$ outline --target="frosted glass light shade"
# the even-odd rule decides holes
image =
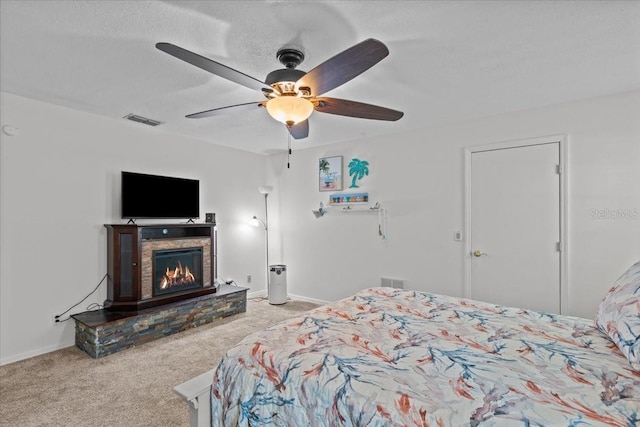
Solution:
[[[282,95],[271,99],[267,102],[266,107],[269,114],[276,120],[286,124],[296,124],[305,120],[310,116],[314,109],[313,105],[308,99],[293,96]]]

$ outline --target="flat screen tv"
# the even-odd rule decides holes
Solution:
[[[146,174],[122,171],[121,176],[121,198],[122,218],[129,219],[149,219],[153,218],[164,219],[178,219],[182,218],[191,219],[199,218],[199,180]]]

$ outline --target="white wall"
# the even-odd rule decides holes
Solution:
[[[246,219],[263,211],[264,199],[256,188],[265,183],[265,157],[166,134],[156,129],[123,120],[113,120],[3,93],[0,98],[1,125],[10,124],[20,129],[19,136],[0,135],[0,194],[0,363],[6,363],[74,344],[74,323],[70,321],[54,326],[52,317],[80,300],[93,289],[106,272],[106,223],[121,223],[119,201],[120,171],[124,170],[200,179],[201,185],[201,222],[205,212],[215,212],[218,220],[219,274],[226,279],[235,279],[239,285],[252,287],[250,292],[265,290],[264,231],[246,225]],[[102,303],[107,296],[104,283],[96,293],[72,312],[83,312],[92,301]],[[250,273],[254,278],[247,286],[246,277]]]
[[[288,265],[289,293],[322,300],[336,300],[365,287],[379,285],[381,276],[406,279],[408,288],[460,296],[464,296],[464,244],[453,240],[455,230],[463,230],[463,203],[464,147],[557,134],[568,134],[569,213],[569,289],[568,314],[592,318],[599,302],[615,279],[629,266],[640,258],[640,216],[631,213],[640,211],[640,91],[505,115],[380,138],[371,138],[312,149],[294,151],[292,169],[284,170],[281,156],[272,156],[268,172],[278,184],[281,212],[283,262]],[[328,193],[318,191],[318,158],[336,155],[344,156],[345,165],[354,157],[369,161],[370,175],[359,182],[361,191],[369,191],[372,203],[378,201],[388,210],[388,243],[384,247],[377,235],[378,218],[374,216],[327,216],[316,220],[311,213],[323,200],[327,205]],[[591,210],[628,210],[633,218],[595,219]],[[345,190],[349,185],[349,175],[345,172]],[[366,127],[366,120],[358,124]]]
[[[20,129],[20,135],[0,137],[0,363],[6,363],[74,344],[73,323],[54,327],[51,317],[78,301],[94,288],[106,270],[106,235],[103,223],[119,223],[119,172],[127,170],[197,178],[201,180],[201,212],[216,212],[219,225],[219,272],[225,279],[234,279],[252,292],[264,290],[265,276],[263,230],[246,226],[246,217],[263,214],[265,200],[257,191],[257,186],[270,183],[277,188],[269,197],[271,264],[288,264],[288,293],[318,300],[336,300],[366,287],[379,285],[380,275],[406,279],[408,288],[463,296],[464,244],[453,240],[454,231],[463,229],[463,150],[465,146],[567,133],[569,142],[569,314],[593,317],[597,304],[616,277],[640,257],[640,219],[595,219],[592,210],[640,210],[640,91],[395,135],[294,151],[291,169],[286,169],[286,159],[279,155],[263,157],[166,134],[142,125],[99,117],[3,93],[0,98],[0,125],[10,124]],[[345,165],[353,156],[370,162],[370,176],[360,181],[361,191],[367,191],[388,210],[388,243],[384,246],[377,235],[378,216],[327,216],[316,220],[310,212],[331,193],[318,192],[318,157],[344,155]],[[83,312],[88,304],[106,299],[104,286],[76,310]],[[188,154],[188,162],[174,162],[175,153]],[[365,127],[367,122],[335,116],[334,120],[351,120]],[[244,282],[248,273],[254,277],[251,285]]]

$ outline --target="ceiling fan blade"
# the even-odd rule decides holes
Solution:
[[[309,124],[308,119],[307,119],[289,128],[289,131],[291,135],[294,139],[302,139],[308,137],[309,131]]]
[[[370,38],[345,50],[312,69],[297,81],[295,87],[297,89],[306,87],[310,88],[312,95],[318,96],[335,88],[347,82],[367,70],[387,56],[389,52],[386,46],[381,42],[375,39]]]
[[[322,97],[317,99],[318,103],[314,110],[319,112],[337,115],[376,120],[395,121],[403,117],[404,113],[400,111],[365,103],[355,101],[333,98]]]
[[[162,42],[156,44],[156,48],[177,58],[218,76],[252,89],[259,90],[266,92],[272,92],[273,90],[270,86],[265,83],[243,73],[215,61],[169,43]]]
[[[257,102],[246,103],[217,108],[192,114],[185,116],[188,118],[201,118],[240,112],[243,111],[254,110],[258,107],[263,107],[266,101],[259,101]]]

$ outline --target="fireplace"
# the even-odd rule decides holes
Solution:
[[[156,296],[191,289],[202,287],[202,248],[192,248],[190,249],[181,249],[159,250],[153,252],[153,295]]]
[[[216,275],[216,233],[214,224],[190,224],[141,226],[134,224],[126,225],[106,225],[108,232],[108,277],[106,309],[113,311],[129,311],[147,308],[216,292],[214,279]]]

